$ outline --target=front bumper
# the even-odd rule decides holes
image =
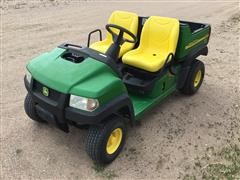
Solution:
[[[65,94],[58,92],[57,91],[58,95],[56,95],[56,91],[52,89],[49,88],[49,94],[54,93],[51,94],[55,94],[51,97],[51,96],[47,97],[43,95],[41,91],[39,91],[39,86],[45,86],[34,80],[29,84],[26,79],[26,76],[24,79],[25,86],[29,94],[32,98],[35,104],[36,111],[39,116],[46,121],[52,123],[56,124],[56,126],[66,132],[70,131],[68,125],[70,124],[74,124],[71,122],[74,122],[78,124],[78,125],[82,125],[99,124],[101,120],[104,116],[104,108],[100,108],[97,110],[93,112],[86,112],[70,107],[69,106],[69,99],[70,95],[69,94]]]
[[[86,125],[100,125],[103,120],[110,115],[118,111],[119,107],[127,105],[129,105],[129,98],[126,94],[118,97],[106,104],[91,112],[84,111],[69,107],[69,101],[70,95],[61,93],[49,88],[49,97],[44,96],[41,90],[43,86],[48,87],[32,79],[32,83],[28,83],[25,76],[24,80],[25,86],[29,94],[32,98],[35,104],[36,111],[39,116],[43,119],[51,123],[55,123],[57,127],[66,132],[69,132],[69,124]]]

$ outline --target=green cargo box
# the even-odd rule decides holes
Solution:
[[[180,31],[176,55],[175,55],[178,60],[183,60],[183,57],[187,56],[189,54],[193,54],[197,52],[201,49],[208,44],[210,36],[211,28],[209,24],[204,24],[192,22],[182,21],[180,21]]]

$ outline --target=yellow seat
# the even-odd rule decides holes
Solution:
[[[129,51],[129,52],[123,55],[122,59],[123,63],[148,71],[153,72],[160,70],[163,66],[169,54],[171,53],[175,54],[179,33],[179,20],[172,18],[160,17],[156,16],[152,16],[147,19],[142,30],[141,38],[139,47],[137,49]]]
[[[111,15],[108,21],[109,24],[115,24],[121,26],[125,28],[131,32],[136,36],[137,36],[138,24],[138,15],[134,13],[122,11],[114,11]],[[90,44],[90,48],[94,49],[103,53],[105,53],[113,42],[112,39],[112,35],[108,32],[107,31],[106,39],[103,40],[92,44],[91,46]],[[122,57],[123,54],[130,50],[134,47],[134,44],[132,43],[125,42],[121,47],[119,54],[119,58]],[[130,36],[125,33],[124,32],[124,37],[128,39],[131,39],[128,37]],[[116,34],[118,31],[119,30],[113,29],[113,30]]]

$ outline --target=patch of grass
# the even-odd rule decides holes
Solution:
[[[160,157],[157,163],[156,170],[158,170],[162,168],[164,164],[164,159],[161,157]]]
[[[201,162],[198,160],[199,161],[195,162],[195,166],[198,167],[202,167]]]
[[[225,163],[221,163],[223,162],[209,164],[204,167],[202,173],[203,174],[202,178],[205,179],[240,179],[240,148],[236,145],[231,145],[233,146],[223,148],[218,154],[219,157],[225,161]]]
[[[126,155],[127,156],[129,161],[135,160],[139,157],[138,156],[140,153],[136,148],[132,147],[130,147],[127,152]]]
[[[115,178],[119,176],[114,172],[116,171],[111,170],[109,171],[108,171],[104,173],[103,174],[103,178],[108,179],[110,180]]]
[[[105,167],[100,165],[94,164],[94,166],[92,167],[94,170],[101,178],[110,180],[115,178],[119,176],[115,173],[115,171],[113,170],[105,170]]]
[[[131,147],[130,149],[129,147],[129,152],[132,154],[137,154],[137,152],[136,148]]]
[[[233,144],[234,145],[229,145],[219,150],[215,150],[217,149],[213,147],[207,147],[206,152],[203,156],[194,158],[194,165],[193,167],[194,171],[192,175],[188,174],[185,175],[183,179],[186,180],[203,179],[210,180],[208,179],[215,180],[220,179],[233,180],[238,179],[240,180],[240,149],[239,145]]]
[[[91,167],[95,170],[96,173],[100,173],[104,171],[105,167],[97,164],[93,164],[95,165]]]
[[[196,180],[197,179],[196,176],[187,174],[187,175],[184,176],[183,180]]]
[[[17,149],[16,152],[16,154],[18,154],[22,153],[23,150],[21,149]]]
[[[231,22],[236,23],[236,24],[240,22],[240,13],[237,13],[233,15],[230,19]]]

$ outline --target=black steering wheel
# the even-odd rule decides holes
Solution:
[[[114,24],[107,24],[106,27],[107,31],[112,35],[113,41],[115,43],[121,45],[125,42],[134,43],[138,42],[137,41],[137,38],[133,33],[126,29],[118,25]],[[126,39],[126,37],[124,37],[124,33],[125,33],[130,36],[131,39]],[[115,29],[119,30],[119,33],[117,34],[111,29]]]

